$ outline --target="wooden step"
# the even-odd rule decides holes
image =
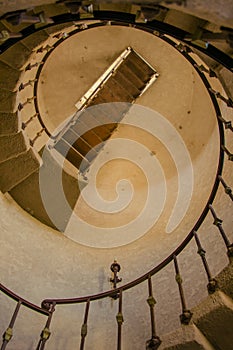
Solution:
[[[66,141],[75,149],[84,157],[90,162],[91,161],[95,158],[98,153],[81,137],[77,134],[76,134],[74,130],[70,128],[63,136],[63,139]]]
[[[126,75],[122,75],[124,74],[119,70],[117,71],[116,71],[115,75],[113,75],[114,80],[115,80],[121,85],[123,89],[127,90],[132,97],[135,98],[140,95],[141,91],[142,90],[135,85],[133,83]]]
[[[86,110],[80,115],[79,120],[87,125],[89,129],[94,131],[97,136],[103,141],[107,140],[111,135],[111,131],[104,126],[106,125],[102,125],[88,110]]]
[[[7,63],[0,61],[0,78],[1,76],[0,83],[0,88],[2,88],[11,91],[15,91],[18,89],[20,82],[21,75],[21,71],[17,69],[15,69],[9,66]]]
[[[29,59],[32,53],[30,49],[29,49],[20,41],[19,41],[6,50],[5,52],[1,54],[0,59],[2,61],[13,68],[14,69],[19,69],[19,70],[23,68]]]
[[[98,152],[101,148],[100,143],[103,141],[95,134],[94,130],[91,130],[87,131],[88,129],[87,125],[83,123],[84,122],[78,120],[75,125],[72,126],[72,130],[78,135],[80,135],[86,142],[87,143]]]
[[[119,73],[127,78],[127,80],[130,80],[133,85],[137,87],[140,91],[145,87],[145,83],[140,76],[138,76],[137,72],[133,71],[129,65],[121,65],[118,69],[118,73]]]
[[[107,105],[102,107],[101,106],[97,106],[90,108],[87,109],[90,114],[98,121],[100,125],[104,125],[107,130],[109,130],[109,132],[113,132],[117,126],[117,124],[116,122],[115,124],[113,119],[111,119],[111,114],[105,111]]]
[[[10,91],[6,89],[0,88],[0,112],[13,113],[17,111],[18,104],[17,99],[17,93],[15,92]]]
[[[89,166],[90,164],[88,160],[76,149],[69,144],[65,139],[61,138],[56,144],[54,148],[65,158],[78,169],[82,172],[86,170]]]
[[[128,57],[129,62],[130,62],[136,66],[143,74],[143,76],[151,77],[155,72],[142,58],[133,51],[132,51],[130,55]]]

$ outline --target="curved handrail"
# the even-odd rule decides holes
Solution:
[[[44,315],[48,315],[50,314],[49,311],[45,310],[45,309],[38,306],[30,302],[16,294],[1,284],[0,285],[0,290],[5,294],[17,302],[21,302],[21,304],[32,310],[42,314]]]
[[[201,225],[209,211],[209,206],[214,200],[219,184],[219,175],[221,175],[224,157],[224,151],[220,148],[218,168],[213,188],[204,210],[193,228],[182,243],[163,261],[158,265],[142,276],[118,288],[93,295],[75,298],[61,299],[45,299],[42,303],[42,308],[35,305],[20,297],[2,285],[0,285],[0,290],[7,295],[16,301],[21,301],[22,304],[33,310],[49,316],[47,304],[67,304],[87,302],[89,300],[96,300],[111,296],[113,296],[121,291],[129,289],[147,280],[151,276],[157,273],[172,261],[187,245],[194,236],[194,231],[197,231]],[[227,68],[232,71],[232,64],[233,60],[228,56],[217,49],[210,45],[205,50],[184,39],[187,33],[173,26],[162,23],[163,22],[154,21],[147,24],[138,24],[133,22],[135,27],[148,31],[153,31],[158,30],[165,34],[171,35],[184,42],[196,48],[217,61]],[[194,66],[204,83],[208,91],[213,102],[217,117],[221,114],[219,106],[216,97],[209,89],[210,85],[204,74],[202,73]],[[113,24],[126,25],[132,24],[132,19],[129,21],[122,22],[122,18],[120,13],[116,13]],[[217,118],[219,127],[220,140],[220,144],[224,145],[224,134],[222,122]],[[196,63],[187,53],[183,52],[182,53],[190,62],[192,64]],[[164,36],[160,37],[175,47],[175,43],[170,39]],[[112,18],[105,13],[100,20],[111,20]],[[45,62],[52,52],[52,50],[44,56],[43,62]],[[54,48],[58,46],[64,40],[62,39],[54,44]],[[34,93],[37,93],[37,89],[38,79],[34,86]],[[81,30],[79,29],[71,32],[70,35],[74,35]],[[39,76],[43,66],[39,66],[37,78]],[[100,23],[96,23],[89,26],[93,26],[104,25]],[[94,19],[100,19],[97,14]],[[69,23],[75,19],[73,18],[69,20]],[[37,100],[35,100],[35,104],[37,104]],[[41,118],[41,123],[44,123]],[[49,131],[47,129],[49,137]]]

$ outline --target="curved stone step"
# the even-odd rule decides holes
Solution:
[[[19,87],[20,81],[21,72],[17,69],[13,68],[6,63],[2,61],[1,60],[1,55],[0,57],[0,78],[1,76],[0,83],[0,88],[11,91],[14,91]]]
[[[216,291],[215,293],[209,296],[192,310],[193,316],[191,324],[182,326],[174,332],[172,332],[161,337],[162,342],[159,348],[161,350],[217,350],[228,350],[232,349],[233,339],[232,324],[233,326],[233,300],[222,291]]]
[[[204,335],[213,345],[216,349],[221,350],[228,350],[232,349],[233,339],[233,334],[232,330],[233,322],[233,300],[222,291],[216,291],[214,294],[210,295],[202,302],[198,306],[193,309],[193,321],[195,325],[199,328]]]
[[[216,278],[218,282],[218,285],[221,291],[223,292],[231,298],[233,299],[233,258],[231,258],[231,260],[229,264],[220,272]]]
[[[224,67],[217,72],[218,77],[226,92],[229,98],[230,97],[233,101],[233,72],[231,72],[227,69]]]
[[[33,50],[47,41],[48,38],[49,40],[49,35],[46,30],[41,30],[34,33],[32,34],[21,40],[21,41],[28,49],[32,51]]]
[[[57,162],[51,155],[49,151],[45,149],[45,155],[43,155],[43,164],[41,170],[46,172],[48,179],[48,185],[49,183],[48,192],[52,202],[54,212],[57,212],[57,216],[59,217],[59,229],[64,231],[69,220],[70,216],[80,194],[80,191],[86,183],[78,180],[63,170],[62,177],[62,183],[65,196],[70,206],[70,211],[63,210],[57,194],[57,184],[54,180],[54,174],[60,171],[60,166]],[[56,228],[52,221],[51,221],[43,203],[39,185],[39,170],[37,170],[11,190],[10,194],[18,204],[36,218],[45,224],[50,226]],[[53,184],[55,188],[52,188]]]
[[[18,106],[17,99],[17,93],[12,91],[7,90],[2,88],[0,88],[0,112],[15,112],[17,109],[17,104]]]
[[[29,143],[26,139],[23,131],[13,134],[0,136],[0,163],[1,163],[9,159],[16,157],[21,154],[25,152],[29,149]]]
[[[31,50],[26,47],[21,41],[19,41],[6,50],[4,53],[2,53],[0,57],[1,61],[2,61],[10,66],[15,69],[21,69],[25,64],[27,62],[31,55]]]
[[[184,325],[180,327],[177,331],[169,333],[162,337],[161,338],[162,342],[159,348],[159,350],[215,350],[215,349],[209,342],[201,332],[194,324],[189,324],[191,325]]]
[[[41,160],[39,156],[35,154],[31,147],[29,150],[5,161],[0,164],[0,175],[1,173],[0,182],[0,190],[4,193],[10,191],[14,187],[25,179],[33,173],[39,168],[41,164]]]
[[[162,343],[159,349],[162,350],[193,350],[206,349],[229,350],[232,348],[233,340],[232,326],[233,322],[233,259],[231,259],[229,264],[215,277],[218,282],[218,286],[220,290],[209,296],[194,308],[192,309],[193,315],[191,324],[182,326],[174,332],[172,332],[161,337]]]
[[[6,135],[13,134],[19,132],[20,125],[18,111],[14,112],[0,112],[0,135]]]

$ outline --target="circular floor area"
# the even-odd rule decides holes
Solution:
[[[64,234],[76,242],[94,250],[99,257],[104,252],[103,258],[115,256],[131,265],[135,265],[135,259],[142,258],[146,253],[147,259],[140,269],[143,273],[170,254],[183,240],[194,226],[205,206],[213,187],[219,160],[219,137],[215,111],[205,86],[194,68],[179,51],[157,36],[135,28],[116,25],[107,25],[84,30],[72,36],[58,46],[51,54],[45,63],[40,76],[38,91],[39,108],[43,120],[50,131],[54,131],[77,111],[75,104],[118,56],[126,48],[130,46],[146,60],[158,73],[159,77],[142,96],[137,99],[86,174],[88,183],[80,195],[66,228]],[[138,252],[135,256],[128,260],[129,252]],[[138,273],[130,273],[130,278],[136,278]],[[100,108],[107,107],[103,103]]]

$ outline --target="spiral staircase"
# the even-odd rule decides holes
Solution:
[[[228,350],[233,349],[232,327],[233,323],[232,208],[232,120],[233,95],[232,22],[206,10],[192,2],[174,1],[137,3],[133,2],[100,2],[52,1],[28,4],[6,5],[1,17],[0,94],[0,126],[1,250],[1,311],[0,326],[3,336],[1,349],[89,349],[171,349],[182,349]],[[186,76],[186,68],[174,73],[175,80],[180,74],[195,80],[197,97],[188,113],[194,114],[196,119],[188,123],[182,119],[172,121],[184,139],[189,140],[193,134],[192,142],[203,143],[202,159],[191,154],[192,162],[199,164],[194,172],[200,182],[194,186],[198,193],[184,219],[185,223],[165,237],[152,231],[134,242],[124,243],[113,248],[95,245],[96,236],[89,246],[81,243],[74,229],[66,233],[74,211],[87,212],[80,197],[88,185],[88,174],[79,171],[80,163],[67,155],[70,149],[82,156],[80,145],[91,145],[81,138],[75,146],[65,133],[67,148],[61,147],[60,156],[55,150],[45,146],[49,140],[54,140],[54,132],[63,120],[63,113],[67,108],[65,119],[77,114],[73,101],[71,108],[64,95],[64,111],[60,102],[49,104],[58,113],[47,115],[45,103],[52,85],[43,82],[68,43],[94,30],[102,36],[103,44],[108,32],[115,41],[116,29],[124,34],[129,29],[135,38],[141,32],[148,36],[147,49],[143,53],[152,63],[154,52],[148,38],[153,36],[166,57],[171,72],[177,70],[176,55],[186,62],[192,73]],[[162,85],[165,71],[157,53],[159,79],[137,103],[157,109],[166,115],[166,108],[158,103],[164,100]],[[105,57],[105,64],[92,70],[93,77],[71,96],[82,96],[91,80],[95,81],[111,61]],[[61,206],[56,177],[61,172],[62,186],[69,208]],[[171,88],[167,82],[169,113],[179,103],[170,94]],[[114,128],[113,137],[125,132],[115,120],[106,123]],[[49,185],[46,189],[49,199],[48,204],[41,190],[41,173]],[[100,102],[110,102],[98,94],[96,102],[91,102],[89,111]],[[120,103],[120,117],[129,107]],[[174,83],[174,90],[182,89],[182,85]],[[207,124],[209,134],[201,133]],[[89,135],[92,140],[96,133],[93,129]],[[121,266],[115,262],[111,265],[116,255]],[[59,90],[58,84],[54,89],[55,97]],[[157,102],[150,97],[156,92]],[[128,102],[122,96],[118,102]],[[176,192],[176,185],[171,181],[171,186]],[[98,119],[96,111],[92,117]],[[91,67],[86,67],[86,75]],[[85,111],[82,118],[85,124]],[[121,82],[127,77],[123,75]]]

